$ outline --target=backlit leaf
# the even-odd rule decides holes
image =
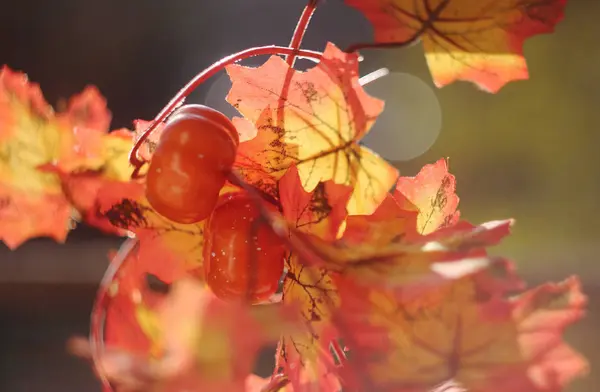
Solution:
[[[234,65],[227,68],[233,86],[226,99],[241,112],[245,118],[254,123],[257,130],[256,137],[240,144],[235,166],[247,181],[272,194],[276,188],[276,183],[292,165],[296,166],[306,192],[312,192],[320,182],[331,180],[337,184],[352,186],[354,191],[348,205],[349,214],[371,213],[385,197],[397,177],[397,171],[380,157],[358,143],[365,135],[383,109],[383,102],[367,95],[358,82],[358,56],[354,54],[345,54],[332,44],[328,44],[320,64],[305,72],[291,70],[284,60],[277,56],[272,56],[265,64],[256,68]]]
[[[361,10],[371,22],[375,30],[375,41],[384,44],[389,43],[408,44],[420,39],[423,45],[427,62],[435,83],[439,88],[458,80],[471,81],[483,89],[495,93],[509,81],[528,79],[528,72],[526,62],[523,56],[523,42],[531,36],[553,32],[555,26],[563,17],[563,11],[567,0],[377,0],[346,0],[347,4]]]
[[[279,348],[278,366],[282,368],[288,376],[293,390],[308,390],[316,388],[331,390],[337,382],[332,372],[333,368],[332,356],[327,351],[323,352],[323,345],[327,343],[327,329],[330,324],[328,307],[336,305],[337,297],[330,271],[305,264],[293,249],[286,262],[287,273],[283,285],[283,303],[299,306],[305,324],[303,328],[295,333],[282,336]],[[329,181],[325,183],[319,183],[312,192],[305,192],[297,168],[293,165],[278,183],[283,216],[291,228],[330,241],[334,241],[347,215],[346,208],[347,202],[352,192],[352,188]]]
[[[139,243],[126,246],[133,246],[128,255],[113,254],[110,269],[116,269],[111,281],[108,286],[101,289],[106,291],[103,303],[105,315],[102,335],[103,341],[99,343],[109,348],[124,350],[143,357],[153,357],[159,354],[158,348],[152,344],[152,323],[148,322],[147,309],[155,308],[164,298],[164,294],[151,289],[148,283],[149,276],[165,275],[161,269],[165,269],[165,265],[158,263],[150,264],[139,258],[140,248]]]
[[[359,298],[356,292],[342,292],[340,313],[345,319],[345,331],[350,341],[359,342],[355,354],[372,388],[383,391],[427,391],[450,380],[470,391],[482,392],[521,391],[525,392],[560,391],[570,380],[587,372],[587,362],[563,342],[561,337],[565,327],[582,317],[585,301],[576,279],[570,279],[557,285],[544,285],[511,300],[505,300],[498,297],[489,300],[479,297],[472,287],[458,281],[453,290],[446,293],[445,299],[436,306],[418,309],[407,308],[381,297]],[[364,316],[377,314],[378,318]],[[345,296],[354,300],[344,301]]]
[[[172,290],[158,308],[148,313],[149,323],[153,323],[157,332],[152,338],[163,349],[161,354],[152,360],[139,356],[127,350],[119,350],[121,357],[125,356],[132,365],[124,368],[116,363],[117,357],[109,352],[101,359],[107,378],[128,390],[189,391],[213,390],[242,391],[258,391],[255,380],[249,379],[258,351],[262,345],[277,339],[277,333],[292,330],[297,326],[296,318],[285,307],[249,307],[244,305],[224,303],[217,299],[200,283],[193,279],[183,279],[175,284]]]
[[[328,240],[334,240],[347,215],[346,206],[352,192],[352,188],[336,184],[331,181],[324,183],[319,183],[312,192],[307,192],[303,189],[297,168],[293,165],[280,180],[278,184],[279,196],[284,216],[292,226],[301,231],[307,232]]]
[[[189,271],[198,270],[202,267],[205,221],[192,224],[182,224],[170,221],[153,210],[145,197],[143,183],[130,182],[102,188],[98,196],[100,203],[97,211],[102,214],[116,227],[133,232],[140,241],[140,252],[139,257],[147,266],[158,264],[163,266],[161,273],[158,277],[167,282],[171,282]]]
[[[459,199],[455,192],[456,184],[455,177],[448,173],[448,163],[444,158],[433,164],[425,165],[415,177],[400,177],[397,182],[394,198],[403,209],[417,211],[419,212],[417,225],[419,233],[427,234],[439,228],[453,225],[458,221],[460,214],[457,208]]]
[[[108,133],[111,116],[104,99],[95,87],[87,87],[82,93],[72,97],[63,111],[55,113],[53,108],[46,103],[38,86],[29,82],[26,75],[4,67],[0,72],[0,238],[13,249],[29,238],[41,236],[48,236],[60,242],[64,241],[75,220],[90,213],[86,208],[94,197],[93,191],[87,185],[74,193],[68,191],[63,179],[73,176],[84,179],[88,185],[92,172],[99,181],[125,180],[130,171],[124,163],[127,157],[121,152],[131,147],[131,139],[125,130],[113,133]],[[78,204],[86,199],[84,205]]]
[[[355,244],[368,243],[375,246],[380,245],[387,245],[393,242],[398,242],[415,237],[417,234],[417,221],[418,213],[412,205],[408,209],[402,208],[395,198],[390,193],[373,214],[367,215],[354,215],[347,218],[346,225],[342,240],[346,242]]]

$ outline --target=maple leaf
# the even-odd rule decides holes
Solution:
[[[428,304],[441,302],[452,281],[477,274],[489,268],[499,275],[497,281],[509,280],[510,273],[500,274],[510,266],[503,260],[488,258],[482,248],[496,243],[508,233],[507,228],[513,221],[496,222],[475,227],[466,223],[424,236],[408,236],[412,241],[397,242],[396,235],[409,232],[416,233],[416,212],[402,210],[391,195],[380,206],[373,216],[349,216],[347,222],[345,236],[340,240],[336,240],[338,230],[345,217],[344,205],[346,199],[332,196],[327,187],[332,182],[321,184],[313,194],[302,191],[297,172],[293,166],[278,183],[284,217],[270,216],[274,227],[286,227],[292,251],[287,261],[287,275],[284,281],[283,303],[299,303],[307,328],[291,336],[283,336],[279,348],[279,365],[285,370],[295,388],[317,385],[323,386],[338,382],[328,344],[335,339],[332,316],[340,301],[338,285],[350,281],[382,296],[388,295],[397,303],[403,302],[422,307]],[[510,284],[498,282],[495,287],[504,289]],[[337,195],[349,195],[348,191],[341,187]],[[485,282],[493,282],[492,277]],[[378,230],[387,231],[381,234]]]
[[[368,242],[374,245],[387,245],[391,242],[397,242],[410,240],[421,234],[431,233],[445,227],[450,227],[458,222],[460,214],[457,210],[459,199],[455,192],[455,177],[448,173],[447,160],[440,159],[436,163],[424,166],[415,177],[400,177],[392,194],[388,194],[373,214],[348,216],[346,223],[343,240],[350,243]]]
[[[351,360],[360,365],[365,377],[362,382],[368,382],[373,390],[424,392],[450,380],[469,391],[482,392],[498,392],[510,390],[528,392],[559,391],[573,378],[588,371],[586,361],[560,339],[564,329],[582,316],[585,298],[580,291],[578,279],[572,278],[555,285],[546,284],[508,301],[499,297],[481,299],[473,286],[459,280],[437,306],[415,309],[397,304],[390,297],[367,295],[351,286],[340,286],[341,305],[338,312],[344,326],[342,337],[345,341],[354,343]]]
[[[444,158],[433,164],[425,165],[415,177],[399,177],[393,195],[400,207],[406,210],[418,212],[417,224],[419,233],[428,234],[440,228],[454,225],[458,220],[461,214],[457,210],[459,199],[455,192],[456,184],[455,177],[448,173],[448,163]]]
[[[146,199],[143,184],[135,182],[116,183],[109,187],[103,187],[98,192],[98,201],[97,212],[105,217],[115,227],[132,232],[140,242],[140,252],[139,257],[147,266],[159,264],[164,266],[158,276],[162,281],[171,282],[191,271],[200,271],[203,259],[202,252],[204,244],[204,233],[205,221],[192,224],[182,224],[171,221],[156,212]]]
[[[304,321],[304,327],[292,334],[282,335],[278,349],[277,365],[288,375],[295,390],[302,390],[308,385],[316,385],[323,389],[326,385],[337,384],[332,371],[334,366],[331,354],[323,349],[329,342],[328,336],[332,332],[330,318],[331,308],[336,307],[338,299],[337,290],[333,282],[333,272],[323,268],[318,268],[304,265],[297,254],[292,254],[286,262],[288,270],[284,280],[282,300],[284,304],[294,304],[300,308],[300,313]]]
[[[330,271],[324,268],[317,268],[304,264],[293,248],[286,260],[287,272],[283,284],[282,300],[284,304],[293,304],[297,306],[304,321],[304,328],[298,330],[294,333],[282,336],[278,350],[278,364],[289,378],[292,390],[310,390],[309,384],[330,390],[339,385],[332,373],[333,361],[321,351],[322,341],[328,339],[322,335],[327,333],[329,306],[334,306],[337,298]],[[312,192],[304,191],[297,167],[292,165],[278,183],[278,189],[283,217],[291,229],[318,237],[326,241],[334,241],[347,215],[346,206],[352,192],[352,188],[329,181],[319,183]]]
[[[284,282],[283,303],[299,303],[307,329],[292,336],[283,336],[279,348],[279,366],[285,370],[295,388],[307,388],[348,382],[349,375],[335,370],[329,346],[341,336],[346,342],[348,337],[340,331],[339,312],[380,317],[377,306],[370,302],[360,311],[339,308],[344,300],[359,304],[365,299],[374,298],[399,306],[409,307],[415,311],[423,311],[432,306],[440,306],[457,286],[454,282],[461,281],[462,291],[471,292],[475,284],[486,289],[478,292],[481,297],[491,298],[521,287],[521,282],[513,273],[512,264],[500,258],[488,257],[483,248],[498,243],[507,233],[512,221],[499,221],[476,226],[465,223],[404,242],[390,240],[388,244],[363,242],[351,244],[344,240],[332,241],[332,235],[326,239],[313,235],[308,231],[293,227],[294,220],[287,218],[287,222],[292,253],[287,263],[288,272]],[[278,221],[273,225],[280,228],[287,223]],[[350,326],[358,334],[361,329]],[[368,334],[355,337],[368,338]]]
[[[72,207],[72,218],[79,221],[83,220],[89,225],[111,234],[126,235],[125,231],[121,228],[114,226],[104,215],[99,213],[98,208],[100,202],[98,198],[102,193],[110,192],[110,189],[123,187],[129,181],[132,170],[128,164],[128,155],[132,145],[132,133],[125,129],[106,134],[100,141],[103,151],[104,161],[101,168],[71,172],[66,172],[56,165],[50,164],[42,165],[37,169],[49,173],[55,173],[60,179],[63,193]]]
[[[139,257],[140,251],[139,241],[129,240],[122,247],[119,252],[112,252],[109,256],[111,260],[108,277],[112,278],[100,289],[105,293],[100,303],[104,308],[103,319],[103,326],[98,326],[102,331],[101,335],[103,340],[97,344],[105,346],[109,349],[117,349],[145,357],[151,356],[155,357],[160,353],[159,348],[155,346],[149,337],[155,335],[155,329],[151,324],[146,322],[148,309],[154,309],[163,299],[168,287],[164,281],[162,289],[156,289],[156,276],[164,276],[164,270],[170,267],[160,263],[149,264]]]
[[[129,390],[147,390],[153,387],[161,391],[179,391],[184,389],[194,391],[207,390],[258,391],[254,377],[249,378],[257,354],[262,345],[277,339],[278,333],[294,329],[298,321],[288,307],[252,307],[222,302],[196,280],[187,278],[178,281],[158,309],[145,314],[149,324],[155,324],[154,335],[149,337],[163,347],[163,353],[153,360],[139,356],[125,350],[120,350],[115,353],[107,352],[100,360],[104,374],[108,379]],[[123,362],[123,356],[129,360]]]
[[[292,165],[296,166],[306,192],[312,192],[319,183],[331,180],[337,184],[352,186],[354,191],[348,205],[349,214],[371,213],[385,197],[397,177],[397,171],[383,159],[358,143],[365,135],[383,109],[383,102],[367,95],[360,85],[358,79],[358,56],[354,54],[345,54],[332,44],[328,44],[319,65],[305,72],[292,70],[281,57],[273,56],[262,66],[255,68],[233,65],[226,67],[232,82],[232,87],[227,97],[228,102],[235,106],[255,127],[257,136],[239,145],[235,167],[248,182],[274,195],[277,182]]]
[[[63,111],[57,112],[45,101],[38,85],[29,82],[26,75],[4,67],[0,72],[0,218],[0,238],[11,248],[15,248],[30,237],[48,236],[60,242],[64,241],[75,220],[85,215],[94,223],[94,218],[87,208],[94,197],[94,188],[88,186],[94,172],[98,180],[125,180],[131,171],[126,164],[126,151],[131,145],[131,139],[126,130],[108,133],[111,115],[106,106],[106,102],[95,87],[86,87],[83,92],[72,97]],[[74,181],[83,179],[85,186],[73,187],[63,181],[68,177]],[[102,228],[108,228],[105,222],[95,222]]]
[[[70,227],[71,207],[62,193],[60,181],[55,175],[39,172],[36,167],[51,162],[57,162],[61,165],[68,167],[81,160],[82,154],[87,151],[74,148],[81,146],[74,128],[65,127],[66,117],[57,118],[51,106],[45,102],[39,86],[28,82],[26,75],[4,67],[0,72],[0,140],[2,144],[0,150],[0,200],[2,200],[0,211],[0,237],[10,248],[15,248],[28,238],[38,236],[49,236],[58,241],[64,241]],[[75,123],[83,121],[79,117]]]
[[[300,231],[288,225],[289,232],[288,241],[291,247],[302,259],[302,264],[309,266],[323,268],[348,275],[357,275],[363,283],[392,286],[401,285],[413,279],[410,272],[412,267],[416,268],[417,275],[430,268],[431,263],[437,263],[461,260],[467,258],[486,258],[485,247],[496,245],[508,233],[513,220],[487,222],[478,226],[465,223],[425,236],[415,237],[411,241],[397,242],[393,237],[388,244],[350,243],[343,239],[331,242]],[[272,225],[279,228],[284,227],[286,223],[271,216]]]
[[[355,215],[347,217],[345,229],[343,233],[342,241],[353,244],[369,243],[374,246],[387,245],[393,242],[399,242],[417,236],[417,222],[418,212],[414,210],[411,205],[409,210],[402,208],[395,198],[390,193],[383,201],[374,213],[369,215]]]
[[[303,188],[297,167],[292,165],[278,183],[278,192],[284,217],[289,221],[291,226],[301,231],[315,235],[327,240],[334,240],[347,215],[346,205],[352,193],[352,188],[342,185],[337,185],[331,181],[319,183],[312,192],[306,192]]]
[[[423,0],[346,0],[347,4],[362,11],[375,27],[375,42],[385,44],[408,44],[420,39],[423,43],[426,59],[435,83],[439,88],[458,80],[470,81],[487,91],[494,93],[510,81],[528,79],[528,72],[526,62],[523,56],[523,44],[526,39],[535,35],[553,32],[555,25],[562,19],[566,0],[439,0],[435,1]]]

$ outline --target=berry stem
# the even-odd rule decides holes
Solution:
[[[315,11],[317,6],[318,0],[309,0],[302,13],[299,19],[292,37],[289,47],[295,49],[299,49],[301,45],[306,31],[312,17]],[[297,55],[293,54],[287,57],[286,61],[289,66],[293,68]]]
[[[183,103],[184,99],[200,85],[221,70],[226,66],[247,58],[263,55],[293,55],[318,60],[322,58],[322,53],[314,51],[297,49],[272,45],[268,46],[250,48],[233,54],[218,61],[213,64],[199,73],[183,87],[161,111],[155,118],[151,124],[140,136],[136,141],[129,155],[129,161],[134,167],[134,171],[131,176],[133,178],[140,178],[139,172],[145,161],[139,158],[137,153],[140,147],[161,122],[162,122],[176,109]]]

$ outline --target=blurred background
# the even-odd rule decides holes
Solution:
[[[524,47],[532,79],[509,84],[496,95],[485,94],[469,84],[457,83],[439,90],[433,87],[420,46],[389,51],[363,51],[362,75],[386,65],[392,74],[366,87],[369,92],[386,100],[387,110],[364,142],[395,163],[404,175],[415,175],[421,166],[449,156],[451,170],[456,175],[463,217],[474,223],[514,216],[517,222],[511,237],[493,251],[514,258],[523,276],[531,283],[561,279],[573,274],[581,275],[590,301],[588,318],[568,332],[568,339],[591,360],[592,366],[600,360],[600,343],[596,336],[600,325],[600,242],[600,215],[597,206],[600,189],[600,131],[600,46],[599,1],[572,1],[567,5],[566,16],[554,35],[533,37]],[[3,2],[0,17],[0,63],[28,73],[31,80],[40,84],[48,101],[54,104],[80,91],[86,84],[96,84],[107,99],[113,114],[113,128],[130,127],[133,118],[151,119],[181,86],[197,72],[223,56],[248,47],[269,44],[287,45],[305,1],[301,0],[230,0],[208,1],[176,0],[20,0]],[[107,264],[106,252],[122,241],[81,226],[71,234],[65,246],[41,239],[31,241],[14,252],[0,247],[0,392],[100,391],[87,364],[66,354],[63,342],[73,334],[86,334],[95,289]],[[341,0],[326,0],[315,15],[303,46],[320,51],[328,40],[342,47],[372,38],[371,25],[355,10],[344,6]],[[228,88],[228,80],[220,75],[199,89],[189,101],[205,103],[232,114],[223,100]],[[600,376],[593,375],[571,386],[570,392],[600,392]],[[265,58],[245,62],[259,65]]]

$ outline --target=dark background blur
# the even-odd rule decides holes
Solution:
[[[379,151],[379,146],[397,145],[402,154],[387,153],[405,175],[414,175],[422,165],[450,156],[451,172],[456,173],[463,217],[475,223],[509,217],[518,219],[512,237],[494,251],[514,258],[523,276],[533,283],[580,273],[590,300],[590,312],[584,322],[569,331],[569,340],[591,360],[592,366],[600,360],[598,335],[600,286],[599,249],[600,223],[597,202],[600,189],[599,161],[600,47],[599,2],[570,0],[565,17],[555,35],[535,37],[526,44],[525,51],[532,76],[529,81],[512,83],[496,95],[489,95],[461,82],[440,90],[433,89],[420,46],[392,51],[365,51],[364,74],[385,65],[393,71],[385,82],[368,87],[387,101],[387,121],[370,136],[367,144]],[[134,118],[150,119],[192,75],[219,58],[250,46],[288,43],[304,0],[52,0],[4,0],[0,17],[0,63],[27,72],[33,81],[40,83],[48,101],[54,104],[80,91],[87,84],[96,84],[108,100],[114,115],[113,128],[129,126]],[[81,228],[73,232],[65,246],[45,240],[33,240],[14,252],[0,247],[0,392],[34,392],[95,391],[100,389],[87,365],[66,355],[63,342],[72,334],[87,334],[87,320],[97,283],[107,265],[106,250],[119,246],[120,240],[106,237],[90,229]],[[329,40],[341,47],[371,38],[371,28],[357,11],[343,6],[341,0],[325,0],[314,18],[303,46],[320,51]],[[227,80],[217,78],[196,92],[191,100],[219,106],[227,87]],[[573,385],[571,392],[600,392],[600,378],[592,376]],[[265,59],[246,62],[254,65]]]

